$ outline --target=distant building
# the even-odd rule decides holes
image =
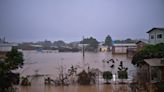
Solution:
[[[112,49],[112,53],[114,54],[118,53],[119,54],[128,54],[128,52],[133,51],[135,50],[136,52],[137,45],[134,43],[130,43],[126,44],[113,44]]]
[[[14,43],[0,43],[0,58],[5,58],[6,53],[10,51],[12,51],[10,50],[14,47],[17,47],[18,45]]]
[[[43,46],[41,45],[30,45],[30,47],[39,52],[42,52],[43,48]]]
[[[98,50],[101,52],[108,52],[109,51],[109,47],[108,46],[104,46],[102,45],[98,47]]]
[[[137,47],[137,52],[143,49],[148,43],[147,41],[140,41],[142,40],[139,41],[136,43]]]
[[[149,43],[152,44],[164,43],[164,28],[153,28],[147,32],[149,35]]]
[[[98,51],[101,52],[106,52],[110,51],[110,47],[109,46],[105,46],[104,43],[105,42],[100,42],[98,45]]]

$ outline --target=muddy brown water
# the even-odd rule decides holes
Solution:
[[[63,86],[65,87],[61,86],[57,87],[51,86],[45,86],[41,87],[43,86],[33,87],[20,87],[18,91],[19,92],[130,92],[130,91],[127,86],[128,85],[118,85],[114,86],[110,85],[98,85],[100,86],[96,85],[91,85],[93,86],[89,85],[91,86],[65,86],[67,87]]]
[[[129,87],[128,84],[120,85],[122,84],[107,84],[109,85],[105,84],[86,85],[87,86],[80,85],[76,85],[62,86],[46,85],[44,85],[43,80],[41,77],[39,78],[37,78],[33,79],[31,86],[18,86],[17,88],[17,92],[131,92]]]
[[[57,78],[59,74],[59,69],[61,65],[63,67],[65,72],[73,65],[73,66],[77,67],[77,71],[79,72],[83,69],[88,69],[86,68],[90,67],[90,69],[95,68],[101,70],[99,71],[104,71],[108,70],[112,71],[112,73],[117,75],[118,67],[120,63],[120,61],[123,61],[124,66],[127,67],[128,67],[128,75],[129,79],[127,80],[131,80],[136,70],[134,66],[131,63],[131,58],[127,58],[127,55],[121,55],[123,54],[116,55],[112,55],[112,53],[110,52],[101,52],[95,53],[87,52],[85,53],[85,57],[83,60],[82,53],[80,52],[73,53],[71,52],[66,52],[60,53],[56,52],[48,53],[50,52],[45,52],[27,51],[23,51],[24,57],[24,67],[15,71],[18,72],[22,75],[20,76],[35,75],[36,73],[38,74],[50,76],[52,79],[56,79]],[[113,84],[109,85],[104,85],[103,83],[104,81],[101,76],[99,80],[97,80],[101,83],[95,85],[85,86],[76,85],[64,86],[59,86],[49,85],[51,86],[44,85],[44,78],[42,77],[43,78],[31,79],[32,85],[30,86],[25,87],[21,86],[18,86],[18,92],[128,92],[128,87],[124,85],[123,86],[119,85],[117,85],[117,86]],[[115,67],[113,68],[109,67],[113,64],[112,62],[108,63],[101,62],[104,60],[108,60],[110,59],[114,59],[115,61],[114,65]]]

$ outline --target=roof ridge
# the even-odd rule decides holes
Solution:
[[[160,27],[155,27],[153,28],[146,33],[149,33],[154,30],[156,29],[163,30],[164,32],[164,28]]]

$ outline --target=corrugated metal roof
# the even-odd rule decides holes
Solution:
[[[11,46],[18,46],[18,44],[14,43],[0,43],[0,47]]]
[[[136,44],[134,43],[129,43],[127,44],[113,44],[113,46],[121,46],[119,47],[124,46],[136,46]]]
[[[144,59],[145,62],[151,66],[164,66],[164,63],[161,63],[161,60],[164,58],[154,58],[152,59]]]
[[[44,46],[40,45],[30,45],[33,47],[40,47],[40,48]]]

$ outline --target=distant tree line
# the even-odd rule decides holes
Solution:
[[[114,43],[135,43],[139,40],[134,40],[130,38],[128,38],[124,40],[115,40]]]
[[[44,40],[46,41],[32,42],[24,42],[19,44],[18,48],[25,50],[34,50],[38,48],[42,48],[44,50],[59,50],[59,49],[63,51],[64,50],[69,51],[73,50],[74,52],[74,50],[79,48],[78,47],[79,42],[75,42],[67,43],[61,40],[52,42],[50,41]],[[34,45],[39,45],[42,47],[37,46],[39,47],[32,46]]]
[[[80,43],[83,44],[88,44],[85,48],[86,51],[97,51],[98,46],[100,42],[98,42],[96,38],[90,37],[91,38],[86,38],[81,41]],[[112,46],[112,39],[110,35],[107,35],[107,36],[104,41],[104,44],[102,45],[107,46],[109,47]]]
[[[80,41],[78,41],[67,43],[61,40],[55,41],[54,42],[46,40],[45,41],[31,42],[24,42],[19,44],[19,48],[25,50],[33,50],[36,48],[31,46],[32,45],[41,45],[42,47],[42,49],[47,50],[60,50],[61,52],[66,51],[78,51],[80,50],[79,45],[80,44],[88,44],[86,48],[84,49],[87,51],[96,51],[100,42],[95,38],[93,37],[87,37]],[[130,38],[128,38],[124,40],[115,40],[113,41],[111,36],[109,35],[107,35],[104,40],[105,41],[102,41],[103,44],[101,45],[110,47],[114,44],[113,43],[135,43],[139,40],[134,40]]]

